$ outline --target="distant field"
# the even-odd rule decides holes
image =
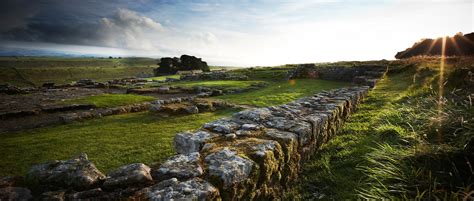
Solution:
[[[153,67],[157,67],[157,59],[149,58],[120,58],[122,59],[115,58],[111,59],[107,58],[75,58],[53,57],[0,57],[0,67],[28,68],[37,67]]]
[[[92,79],[98,81],[104,81],[117,78],[136,76],[140,77],[153,75],[153,69],[157,67],[157,60],[149,58],[125,58],[121,59],[95,58],[68,58],[46,57],[21,57],[17,58],[11,57],[0,57],[0,69],[2,73],[0,75],[0,84],[8,83],[19,86],[40,86],[46,82],[53,82],[57,84],[64,84],[83,79]]]

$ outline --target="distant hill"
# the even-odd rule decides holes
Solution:
[[[445,56],[474,56],[474,33],[465,34],[459,33],[452,37],[446,37]],[[442,53],[442,44],[443,38],[441,37],[436,39],[423,39],[422,41],[415,43],[412,47],[400,52],[395,55],[395,58],[402,59],[411,57],[416,56],[440,56]]]

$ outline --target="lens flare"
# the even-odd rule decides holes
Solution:
[[[294,85],[296,84],[296,80],[292,79],[290,81],[289,79],[289,84],[293,86]]]
[[[437,105],[439,125],[438,130],[438,137],[441,142],[442,138],[442,128],[441,130],[443,116],[444,92],[444,77],[446,61],[446,37],[443,37],[442,40],[441,55],[440,60],[439,77],[438,84],[439,88],[438,93],[438,98]]]

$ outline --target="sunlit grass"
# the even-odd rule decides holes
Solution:
[[[212,80],[208,81],[204,80],[205,81],[186,81],[170,83],[162,84],[163,85],[172,86],[189,87],[187,88],[198,87],[209,87],[223,89],[231,90],[234,89],[244,89],[249,87],[253,84],[257,84],[261,82],[262,81],[246,81],[226,80]]]
[[[93,161],[101,171],[107,172],[122,165],[138,162],[149,164],[162,162],[166,158],[174,154],[172,139],[177,132],[199,128],[202,124],[233,113],[236,110],[222,110],[216,112],[163,118],[147,112],[118,115],[53,127],[43,128],[27,131],[0,135],[0,176],[13,175],[24,175],[33,164],[43,163],[49,160],[66,159],[82,152],[87,153],[91,161]]]
[[[466,182],[473,181],[465,176],[471,173],[465,169],[466,158],[472,157],[472,153],[463,151],[473,137],[471,120],[461,124],[458,118],[472,119],[473,109],[464,103],[459,108],[455,102],[444,105],[442,126],[438,126],[440,122],[431,123],[432,119],[438,116],[437,99],[439,72],[433,62],[410,68],[399,74],[390,74],[381,81],[358,110],[346,123],[343,128],[328,144],[324,145],[315,157],[304,165],[302,176],[296,191],[291,194],[304,200],[319,198],[331,200],[384,199],[457,199],[469,191],[469,186]],[[438,127],[442,129],[443,141],[437,140],[439,131]]]
[[[179,79],[180,77],[180,75],[163,75],[165,76],[160,76],[145,78],[146,80],[153,81],[164,81],[168,78],[170,78]]]
[[[298,98],[314,94],[323,90],[327,90],[347,86],[350,84],[349,83],[330,81],[323,80],[305,79],[301,79],[297,80],[293,80],[292,82],[286,80],[282,80],[271,82],[269,82],[268,86],[260,90],[251,91],[243,93],[226,95],[222,96],[215,97],[215,98],[225,100],[237,104],[242,104],[256,106],[266,106],[284,104],[292,101]]]

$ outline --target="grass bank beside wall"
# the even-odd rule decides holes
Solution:
[[[346,123],[342,130],[327,144],[323,145],[314,158],[304,164],[300,180],[294,191],[289,193],[289,197],[304,200],[318,199],[329,200],[384,199],[394,200],[401,199],[439,199],[444,200],[461,199],[473,192],[472,164],[474,160],[473,151],[474,127],[474,110],[469,93],[472,93],[472,88],[464,84],[460,84],[468,73],[458,73],[460,68],[470,66],[458,61],[445,65],[443,88],[444,96],[439,102],[440,60],[409,61],[404,69],[396,69],[381,81],[358,110]]]

